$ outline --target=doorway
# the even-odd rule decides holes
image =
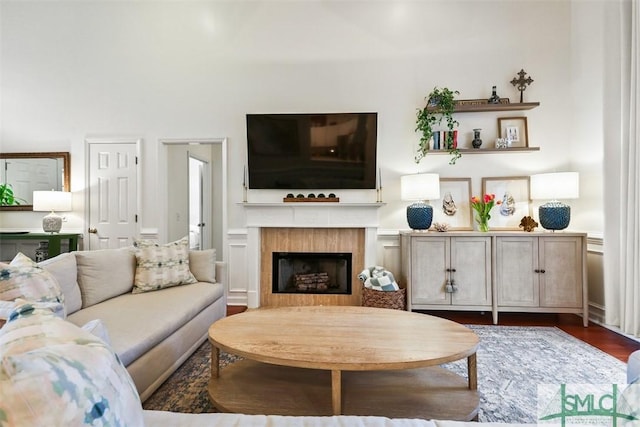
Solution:
[[[165,157],[167,175],[166,180],[166,215],[164,223],[166,227],[166,241],[175,241],[188,235],[191,249],[216,249],[217,259],[222,260],[226,243],[226,138],[219,139],[181,139],[161,140],[163,148],[162,153]]]

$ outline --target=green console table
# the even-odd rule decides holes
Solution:
[[[56,256],[61,253],[61,243],[63,240],[68,241],[69,252],[77,250],[78,245],[78,241],[81,235],[77,233],[10,233],[2,232],[0,235],[0,241],[7,240],[31,240],[48,241],[48,258]]]

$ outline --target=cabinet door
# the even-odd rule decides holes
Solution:
[[[446,276],[445,270],[449,264],[449,255],[450,239],[442,237],[414,237],[411,241],[411,300],[412,304],[450,304],[451,300],[450,295],[444,291]]]
[[[452,296],[452,305],[491,305],[491,237],[453,237],[451,241],[451,262],[450,267],[456,271],[450,274],[457,286],[457,290]]]
[[[540,276],[540,306],[545,307],[554,307],[577,308],[582,307],[582,237],[540,237],[540,269],[545,270]]]
[[[498,305],[521,307],[539,307],[539,274],[534,271],[538,269],[538,237],[496,237],[496,284],[498,296]]]

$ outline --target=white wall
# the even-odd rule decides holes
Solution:
[[[619,2],[566,0],[328,1],[135,1],[60,1],[0,2],[0,151],[71,151],[74,208],[64,229],[84,231],[85,138],[89,136],[133,136],[142,138],[142,229],[166,236],[165,182],[160,139],[229,137],[228,230],[241,230],[244,226],[241,182],[246,157],[245,114],[252,112],[314,112],[377,111],[379,115],[379,165],[382,170],[384,207],[380,209],[381,230],[388,236],[405,227],[405,204],[399,200],[399,175],[419,171],[435,171],[446,177],[472,177],[473,194],[479,194],[483,176],[519,176],[556,170],[577,170],[581,173],[582,199],[572,202],[572,228],[599,236],[605,223],[602,212],[603,94],[607,37],[616,37],[615,31],[606,31],[604,15]],[[448,165],[448,156],[430,155],[418,166],[412,161],[418,137],[414,132],[416,108],[422,107],[425,95],[436,85],[459,90],[461,99],[486,98],[495,84],[499,95],[517,101],[518,93],[509,82],[522,67],[535,81],[525,93],[525,101],[540,101],[541,107],[526,112],[459,115],[461,140],[471,141],[472,128],[480,127],[486,145],[496,137],[496,116],[525,114],[528,118],[530,145],[541,147],[539,152],[520,154],[466,155],[454,166]],[[2,228],[40,228],[41,213],[1,212],[0,220]],[[338,194],[344,200],[375,201],[375,192],[344,192]],[[249,201],[281,200],[281,192],[250,192]],[[396,264],[397,246],[383,242],[391,264]]]

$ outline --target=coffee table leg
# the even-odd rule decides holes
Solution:
[[[220,349],[213,345],[212,346],[211,368],[211,378],[218,378],[219,376],[219,361]]]
[[[477,390],[477,363],[476,352],[468,357],[468,373],[469,385],[469,389],[473,390]]]
[[[341,370],[332,370],[332,399],[333,415],[341,415],[342,412],[341,407]]]

